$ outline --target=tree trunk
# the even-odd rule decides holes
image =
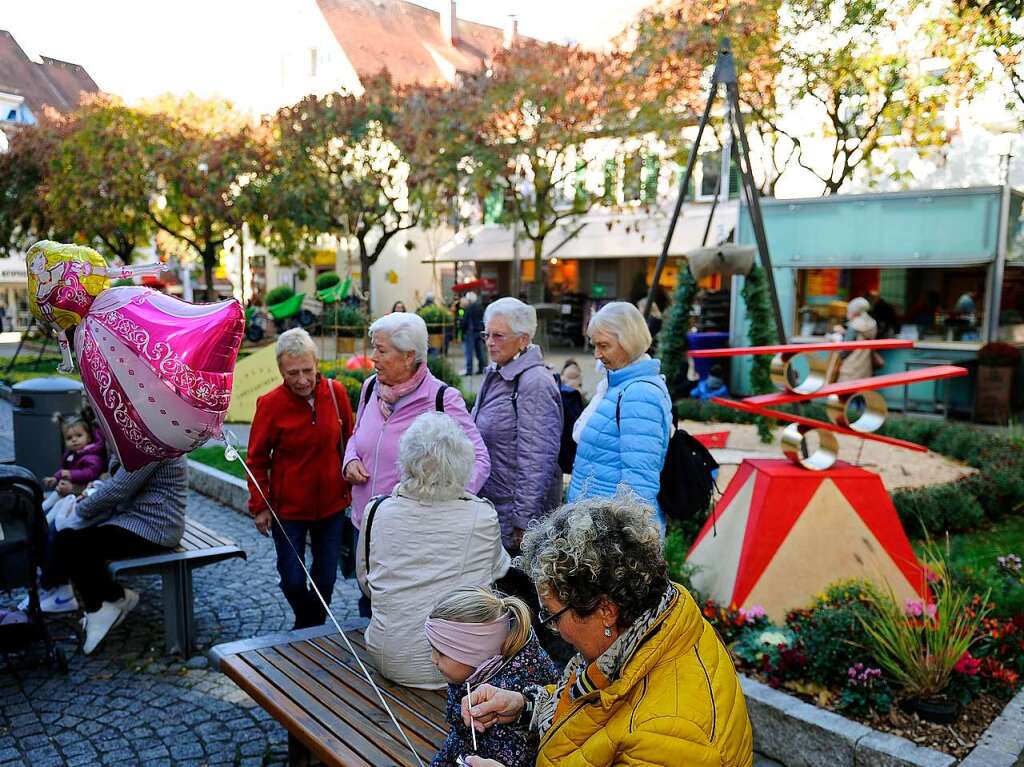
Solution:
[[[216,255],[216,249],[208,245],[202,254],[205,282],[206,302],[214,302],[216,299],[214,288],[214,271],[217,262]]]
[[[370,277],[370,269],[373,263],[377,259],[371,259],[364,240],[359,239],[360,268],[360,289],[366,303],[368,313],[372,313],[372,303],[370,291],[371,284]]]
[[[535,239],[532,241],[534,252],[534,283],[537,285],[544,285],[543,266],[543,239]]]

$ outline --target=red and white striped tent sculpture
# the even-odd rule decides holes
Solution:
[[[925,575],[912,550],[887,491],[878,475],[841,462],[824,472],[808,471],[784,459],[745,459],[690,550],[687,561],[699,568],[691,581],[702,594],[722,604],[743,607],[761,605],[775,622],[781,622],[789,610],[810,605],[815,596],[837,580],[853,578],[872,581],[890,590],[901,603],[904,599],[921,600],[927,593]]]

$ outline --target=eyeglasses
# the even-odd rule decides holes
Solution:
[[[540,608],[538,612],[538,621],[540,625],[544,626],[554,633],[558,633],[558,623],[560,616],[570,609],[570,606],[566,606],[552,614],[544,608]]]
[[[502,343],[512,336],[508,334],[498,333],[483,332],[480,337],[485,341],[492,340],[497,343]]]

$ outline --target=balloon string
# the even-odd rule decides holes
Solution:
[[[425,766],[410,741],[405,731],[399,723],[380,690],[344,632],[314,581],[305,563],[289,537],[284,532],[283,524],[245,461],[232,443],[234,439],[230,432],[225,430],[223,434],[225,441],[225,458],[230,461],[238,460],[265,503],[267,507],[304,572],[309,583],[325,610],[327,615],[342,638],[363,674],[375,692],[378,699],[420,767]]]

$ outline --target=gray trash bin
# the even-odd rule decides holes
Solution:
[[[52,476],[59,467],[63,448],[63,441],[57,418],[80,412],[83,406],[83,385],[74,379],[53,376],[27,380],[14,385],[12,389],[15,463],[32,471],[40,480],[47,476]]]

